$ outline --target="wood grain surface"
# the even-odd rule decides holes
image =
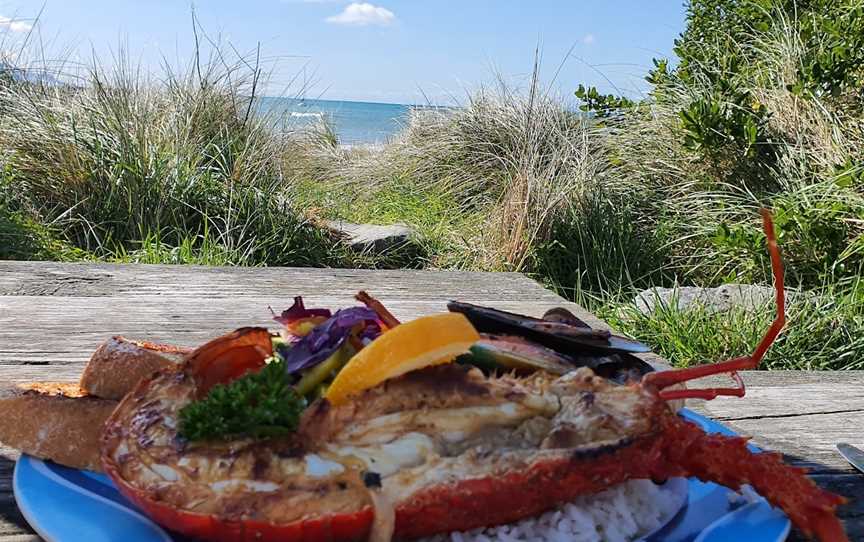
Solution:
[[[553,306],[565,306],[596,327],[606,327],[601,321],[520,274],[449,271],[387,271],[275,268],[223,268],[35,262],[0,262],[0,382],[23,382],[35,380],[77,380],[84,364],[98,344],[113,334],[190,346],[243,325],[271,325],[269,306],[278,311],[289,306],[294,295],[303,295],[309,306],[339,306],[353,304],[353,295],[362,288],[383,301],[399,319],[407,319],[444,310],[445,301],[455,299],[538,316]],[[840,511],[851,540],[864,540],[864,475],[858,474],[837,454],[834,445],[841,440],[864,448],[864,372],[811,372],[777,371],[745,373],[748,392],[745,399],[723,398],[690,406],[749,436],[762,448],[781,451],[790,463],[808,467],[819,485],[852,498]],[[15,505],[11,487],[16,452],[0,445],[0,542],[38,540]],[[657,356],[646,356],[652,363],[663,364]],[[789,539],[802,539],[795,531]]]

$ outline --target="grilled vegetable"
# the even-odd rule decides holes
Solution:
[[[302,396],[306,396],[319,389],[322,384],[326,381],[330,381],[347,362],[355,352],[352,346],[348,343],[344,344],[328,358],[305,372],[299,382],[295,385],[295,389],[298,394]]]
[[[483,334],[480,340],[471,347],[470,352],[479,363],[493,364],[504,370],[514,370],[521,373],[528,373],[538,371],[543,371],[553,374],[562,375],[575,369],[573,362],[551,350],[518,337]]]

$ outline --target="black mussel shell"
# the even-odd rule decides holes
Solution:
[[[617,353],[606,356],[584,356],[576,357],[573,361],[575,366],[585,366],[590,368],[598,375],[621,384],[640,381],[644,375],[655,370],[652,366],[643,360],[631,354],[625,353]]]
[[[588,354],[603,354],[637,352],[650,352],[647,346],[628,338],[612,335],[607,330],[597,330],[562,321],[561,312],[555,311],[555,320],[545,320],[461,302],[452,301],[447,305],[449,311],[463,313],[479,332],[495,334],[520,336],[569,356]]]
[[[540,319],[460,302],[448,302],[449,311],[463,313],[484,338],[472,351],[469,362],[488,370],[542,370],[556,374],[563,374],[565,364],[575,367],[589,367],[600,376],[621,384],[641,380],[642,376],[654,370],[651,365],[629,352],[649,352],[647,347],[633,340],[613,335],[604,330],[593,330],[584,322],[564,308],[551,309]],[[525,362],[528,357],[533,362]]]
[[[573,313],[566,309],[561,307],[556,307],[546,311],[542,318],[544,321],[558,322],[581,328],[590,328],[589,325],[574,315]]]

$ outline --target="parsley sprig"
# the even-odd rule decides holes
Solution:
[[[180,424],[179,429],[180,435],[189,440],[221,440],[245,436],[257,438],[275,437],[291,433],[296,429],[301,414],[306,405],[304,399],[295,392],[291,385],[282,359],[278,357],[256,373],[250,373],[226,385],[215,385],[203,399],[190,403],[181,409],[179,417]]]

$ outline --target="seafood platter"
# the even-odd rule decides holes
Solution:
[[[46,540],[132,540],[295,541],[299,542],[420,540],[465,542],[647,540],[784,540],[793,525],[804,535],[823,541],[847,540],[835,511],[846,499],[822,489],[799,468],[786,465],[779,454],[755,449],[744,437],[683,407],[685,401],[744,395],[744,382],[738,371],[755,368],[785,323],[782,265],[767,212],[764,221],[775,278],[778,316],[751,355],[685,369],[657,370],[638,356],[649,349],[636,341],[588,326],[566,309],[556,308],[537,318],[457,301],[442,301],[440,312],[402,323],[387,309],[386,302],[359,291],[353,306],[320,307],[298,295],[289,309],[274,315],[274,326],[240,328],[192,349],[113,337],[98,348],[77,383],[31,383],[0,394],[0,441],[21,450],[14,478],[15,499],[31,526]],[[714,374],[730,374],[729,388],[704,388],[691,381]]]

